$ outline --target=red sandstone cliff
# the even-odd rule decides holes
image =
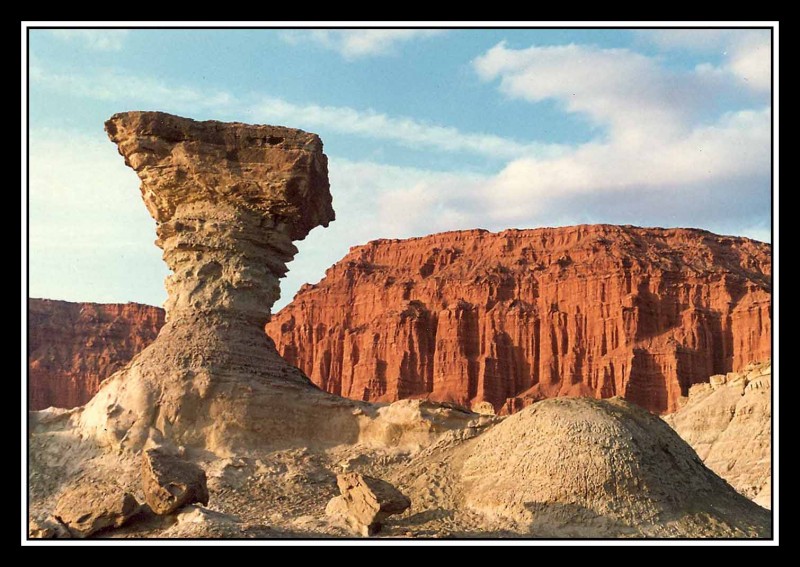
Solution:
[[[77,303],[42,299],[28,299],[29,409],[36,410],[52,406],[69,408],[85,404],[97,391],[101,382],[128,362],[131,358],[154,340],[164,322],[164,312],[160,308],[133,303],[112,304]]]
[[[513,411],[538,399],[562,395],[623,396],[655,412],[671,412],[691,385],[771,356],[771,250],[768,244],[691,229],[647,229],[625,226],[596,225],[489,233],[481,230],[452,232],[405,240],[379,240],[354,248],[316,285],[304,285],[291,304],[277,314],[266,327],[281,354],[325,390],[351,398],[385,401],[411,397],[426,397],[466,404],[487,400],[499,411]]]

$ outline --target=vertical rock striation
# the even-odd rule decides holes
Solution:
[[[492,233],[481,230],[451,232],[404,240],[379,240],[354,248],[315,285],[305,285],[291,302],[266,327],[282,355],[326,391],[357,399],[385,401],[418,396],[470,405],[488,400],[497,411],[514,412],[538,399],[566,395],[585,395],[603,398],[620,395],[655,412],[671,412],[692,384],[770,357],[771,254],[769,245],[744,238],[718,236],[702,230],[641,228],[626,226],[590,225]]]
[[[76,303],[42,299],[28,299],[28,314],[29,410],[38,410],[50,407],[71,408],[85,404],[98,390],[103,380],[124,366],[134,355],[153,342],[164,322],[164,312],[160,308],[133,303],[115,304]]]

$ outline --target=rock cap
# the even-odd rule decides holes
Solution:
[[[105,130],[129,166],[134,169],[142,182],[142,195],[149,212],[158,223],[169,221],[179,205],[202,201],[233,204],[265,215],[284,225],[293,241],[303,239],[311,229],[319,225],[326,226],[335,218],[328,180],[327,161],[320,138],[315,134],[280,126],[252,125],[237,122],[199,121],[154,111],[133,111],[114,114],[105,124]]]

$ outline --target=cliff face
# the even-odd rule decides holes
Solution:
[[[622,226],[596,225],[489,233],[481,230],[452,232],[405,240],[378,240],[352,249],[317,285],[305,285],[290,304],[275,316],[266,328],[281,354],[325,390],[351,398],[382,401],[418,396],[470,405],[487,400],[500,412],[513,412],[539,399],[567,395],[588,395],[603,398],[620,395],[655,412],[671,412],[692,384],[770,357],[771,316],[770,307],[771,252],[768,244],[689,229],[650,229]]]
[[[28,303],[29,323],[28,339],[29,343],[29,410],[39,410],[51,406],[69,408],[85,404],[97,391],[102,381],[123,366],[137,353],[153,342],[164,322],[164,310],[155,307],[133,303],[112,304],[77,303],[42,299],[30,299]]]
[[[681,409],[664,418],[697,453],[708,467],[727,481],[739,492],[767,509],[771,506],[771,364],[767,362],[748,366],[740,372],[712,376],[709,383],[695,385],[690,389],[688,398],[681,400]]]

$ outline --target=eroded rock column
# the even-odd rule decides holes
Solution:
[[[327,174],[327,160],[318,136],[294,129],[270,126],[254,126],[238,123],[200,122],[155,112],[132,112],[114,115],[106,124],[106,131],[127,163],[142,180],[141,191],[146,206],[157,223],[158,244],[164,251],[164,259],[174,274],[167,279],[168,300],[165,306],[170,320],[195,317],[199,313],[242,318],[260,326],[267,321],[269,308],[280,295],[278,279],[286,274],[286,265],[297,251],[291,241],[303,239],[314,226],[327,226],[334,218]]]
[[[214,122],[201,122],[156,112],[131,112],[114,115],[106,124],[106,130],[127,164],[140,176],[143,201],[157,224],[157,244],[173,274],[167,278],[167,322],[155,342],[133,359],[128,367],[114,375],[85,408],[81,418],[83,428],[93,431],[101,443],[138,450],[148,442],[199,445],[221,454],[260,441],[276,443],[315,432],[315,438],[336,437],[338,441],[358,438],[352,403],[326,394],[315,388],[302,373],[282,360],[262,330],[269,317],[269,308],[280,295],[279,281],[297,251],[291,241],[304,238],[311,229],[334,220],[325,158],[319,136],[290,128]]]

